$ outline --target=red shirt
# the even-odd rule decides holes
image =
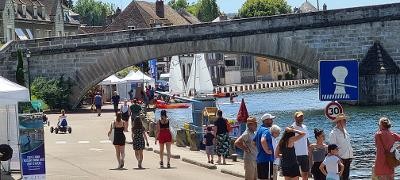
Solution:
[[[375,173],[377,176],[388,175],[393,175],[394,173],[394,168],[389,167],[386,163],[384,152],[386,151],[390,151],[393,145],[396,141],[400,141],[400,135],[392,132],[388,130],[380,130],[376,132],[375,137],[376,154],[375,167]]]

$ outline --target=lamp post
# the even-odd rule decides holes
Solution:
[[[28,78],[28,82],[29,96],[30,101],[31,99],[31,80],[30,67],[30,63],[31,51],[28,49],[27,48],[25,53],[27,60],[27,64]]]

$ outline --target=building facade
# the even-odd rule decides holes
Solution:
[[[0,0],[0,41],[3,43],[13,40],[22,40],[48,37],[61,36],[75,35],[78,33],[78,29],[80,25],[79,21],[75,20],[72,16],[76,14],[62,4],[62,0]]]

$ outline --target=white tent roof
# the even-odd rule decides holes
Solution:
[[[30,100],[29,95],[29,90],[26,88],[10,81],[7,79],[1,76],[0,77],[0,96],[1,102],[0,100],[0,105],[9,105],[16,104],[20,101],[28,101]]]
[[[128,75],[124,78],[123,77],[122,81],[144,82],[149,82],[154,81],[154,80],[140,71],[136,71],[136,72],[132,70],[131,70]]]
[[[112,75],[102,81],[100,84],[104,85],[109,84],[116,84],[123,81],[123,80],[114,75]]]

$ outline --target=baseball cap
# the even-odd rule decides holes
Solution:
[[[277,117],[275,116],[274,116],[268,113],[265,113],[261,118],[262,120],[269,119],[273,119]]]
[[[296,118],[301,116],[305,116],[304,115],[302,111],[298,111],[294,113],[296,114],[294,115]]]

